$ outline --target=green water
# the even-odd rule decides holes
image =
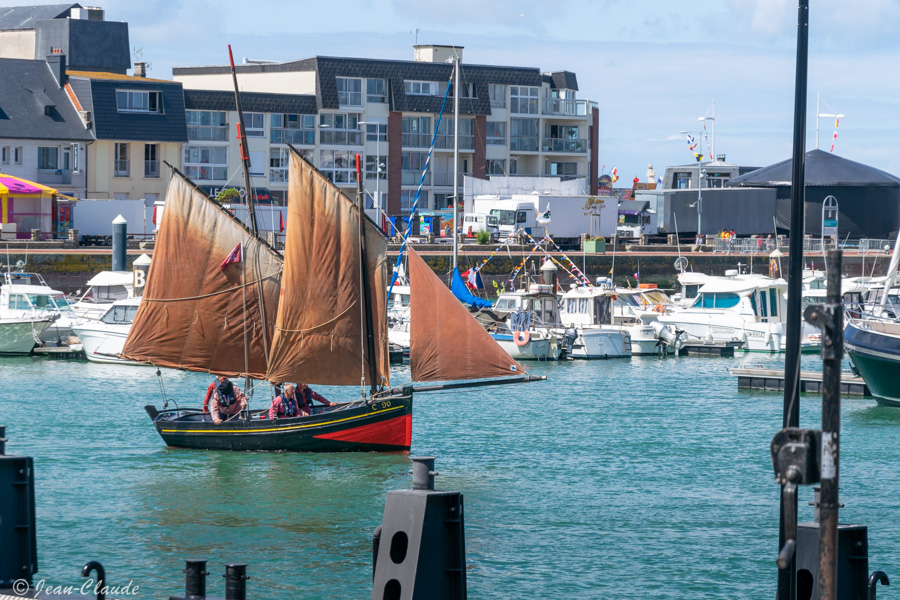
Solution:
[[[774,483],[768,444],[781,424],[782,400],[780,394],[738,391],[728,367],[780,364],[781,356],[741,355],[734,359],[674,357],[532,365],[533,371],[551,378],[544,383],[416,395],[412,454],[437,456],[437,488],[463,492],[465,501],[469,598],[772,598],[775,592],[779,487]],[[371,593],[371,534],[381,520],[386,492],[411,486],[406,454],[307,455],[212,452],[166,449],[141,407],[161,401],[154,369],[22,358],[3,360],[0,423],[7,425],[8,453],[35,457],[40,578],[55,585],[81,585],[80,568],[88,559],[102,561],[111,584],[140,584],[138,597],[150,599],[183,593],[183,558],[208,558],[208,594],[224,596],[224,563],[249,562],[249,598],[368,598]],[[900,410],[878,407],[872,399],[850,398],[844,399],[841,444],[841,521],[869,525],[870,567],[900,577]],[[169,371],[163,375],[167,393],[185,404],[200,403],[209,377]],[[820,428],[820,397],[802,396],[801,427]],[[801,488],[801,521],[812,520],[812,488]],[[335,400],[357,391],[317,388]],[[395,370],[394,383],[408,379],[407,369]],[[806,356],[803,368],[816,368],[817,356]],[[893,597],[888,587],[878,597]]]

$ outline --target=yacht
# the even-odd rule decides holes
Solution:
[[[63,292],[50,288],[39,274],[22,272],[5,272],[3,276],[2,287],[0,287],[0,319],[22,319],[36,321],[48,320],[48,324],[39,332],[38,343],[62,344],[74,335],[72,328],[76,318]]]
[[[80,339],[87,358],[93,362],[138,365],[142,364],[117,357],[122,350],[142,298],[138,297],[115,301],[99,319],[85,319],[73,326],[74,332]]]
[[[707,276],[707,282],[700,286],[690,305],[673,313],[661,315],[659,321],[684,331],[687,338],[711,341],[741,342],[745,351],[773,352],[784,351],[786,342],[787,282],[782,278],[775,279],[757,274],[739,274],[737,270],[728,270],[724,277]],[[820,347],[821,336],[819,331],[804,321],[801,325],[801,350],[814,351]],[[685,276],[695,274],[681,273],[679,281]]]

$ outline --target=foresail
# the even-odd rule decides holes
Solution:
[[[349,385],[370,384],[363,323],[360,259],[359,212],[355,205],[309,163],[292,151],[290,157],[290,166],[284,267],[281,296],[267,378],[273,382],[304,382],[323,385]],[[386,261],[386,240],[379,230],[366,220],[366,234],[369,286],[371,292],[377,385],[389,385],[389,362],[386,309],[386,289],[389,270]]]
[[[122,353],[128,359],[167,367],[261,378],[266,374],[267,349],[271,345],[278,303],[282,262],[281,257],[253,235],[218,205],[196,190],[178,174],[174,174],[169,183],[166,201],[142,300]],[[247,351],[245,363],[245,334]]]
[[[423,261],[411,247],[409,253],[410,302],[410,351],[411,377],[413,381],[424,382],[481,379],[526,375],[526,370],[506,353]]]

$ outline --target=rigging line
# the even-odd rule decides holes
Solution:
[[[142,298],[141,302],[152,302],[165,303],[185,301],[204,299],[240,290],[248,286],[257,284],[265,280],[271,279],[280,273],[281,269],[278,272],[241,285],[203,295],[190,297],[166,299],[154,299],[146,297]]]
[[[331,319],[322,323],[309,328],[301,329],[286,329],[275,326],[275,330],[287,333],[305,333],[328,325],[344,316],[348,311],[356,305],[359,299],[357,299],[343,311]]]
[[[365,396],[365,371],[366,363],[365,358],[366,338],[366,334],[363,330],[367,325],[366,321],[365,300],[363,296],[364,290],[364,272],[368,272],[367,265],[363,264],[361,258],[363,254],[363,240],[361,235],[357,235],[357,258],[360,259],[358,289],[358,296],[356,301],[359,303],[360,311],[360,377],[360,390],[362,395]],[[364,230],[365,225],[364,194],[357,194],[358,199],[357,216],[362,221],[359,229]],[[357,179],[365,179],[362,174],[358,172]],[[375,361],[375,356],[369,357],[370,361]]]

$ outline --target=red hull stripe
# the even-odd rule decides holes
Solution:
[[[407,414],[388,420],[341,431],[313,436],[319,439],[333,440],[354,443],[411,447],[411,426],[412,420],[411,415]]]

